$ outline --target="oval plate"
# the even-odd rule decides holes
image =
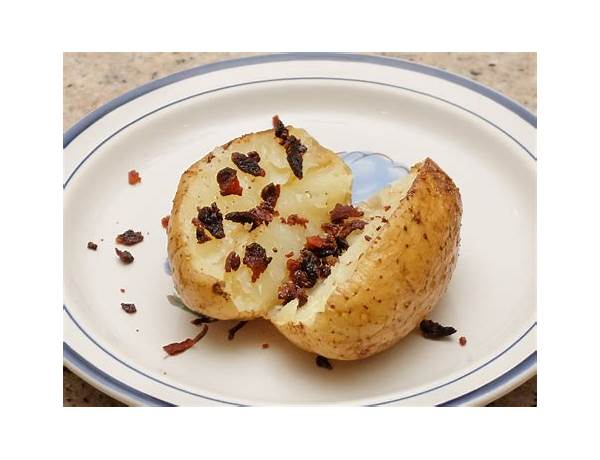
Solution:
[[[433,68],[401,60],[362,55],[297,53],[252,57],[202,66],[150,83],[117,98],[80,121],[64,135],[64,362],[71,370],[106,393],[130,405],[250,405],[281,404],[304,405],[482,405],[500,397],[536,373],[536,153],[536,117],[518,104],[473,81]],[[381,152],[398,164],[410,165],[429,155],[453,178],[461,190],[464,208],[460,257],[447,293],[431,317],[460,331],[448,341],[427,341],[414,332],[390,350],[361,362],[335,362],[332,372],[314,366],[314,356],[293,347],[265,321],[252,321],[229,342],[225,335],[234,322],[214,322],[204,340],[182,355],[166,358],[161,346],[194,335],[198,329],[189,322],[194,315],[169,303],[167,296],[174,293],[170,276],[165,272],[166,236],[159,219],[168,213],[181,171],[213,148],[243,133],[267,129],[275,112],[288,123],[305,128],[325,146],[339,152]],[[129,228],[142,229],[146,240],[132,249],[137,261],[131,266],[121,266],[114,254],[114,236]],[[127,170],[138,169],[143,182],[134,187],[127,184]],[[139,312],[129,316],[120,309],[120,302],[135,302]],[[88,240],[99,243],[96,253],[85,248]],[[456,343],[460,334],[468,338],[465,348]]]

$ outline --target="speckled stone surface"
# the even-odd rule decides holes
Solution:
[[[66,130],[86,114],[125,92],[151,80],[163,77],[172,73],[212,62],[260,53],[65,53],[63,60],[63,126]],[[368,53],[402,58],[438,67],[467,77],[489,86],[516,100],[535,112],[537,107],[537,60],[536,53]],[[64,368],[63,373],[63,406],[123,406],[123,404],[97,390]],[[488,406],[537,406],[537,378],[535,377]]]

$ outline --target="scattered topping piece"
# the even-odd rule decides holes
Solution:
[[[282,300],[282,305],[285,305],[294,299],[297,298],[299,302],[298,306],[300,307],[304,305],[307,301],[307,295],[303,288],[299,287],[292,281],[288,281],[283,284],[279,287],[278,294],[278,299]]]
[[[189,338],[181,342],[169,344],[163,347],[166,353],[171,356],[176,355],[185,351],[192,347],[205,336],[208,330],[208,326],[205,324],[202,330],[192,339]]]
[[[269,344],[267,343],[263,343],[262,345],[262,349],[267,349],[269,348]]]
[[[128,246],[134,245],[144,240],[144,238],[141,232],[136,232],[130,229],[119,235],[115,238],[116,243]]]
[[[257,152],[253,151],[246,155],[238,152],[233,152],[231,156],[232,162],[243,172],[250,174],[254,176],[259,176],[264,177],[266,174],[264,169],[259,166],[260,156]]]
[[[242,262],[252,270],[252,282],[255,282],[266,269],[273,257],[267,257],[265,249],[259,243],[252,243],[245,247],[245,254]]]
[[[436,322],[429,320],[422,320],[420,324],[420,328],[425,338],[436,339],[454,334],[456,331],[456,329],[450,326],[443,326]]]
[[[280,194],[280,184],[276,184],[270,183],[264,187],[261,192],[261,197],[265,203],[269,204],[272,208],[276,208],[275,207]]]
[[[372,238],[368,235],[365,235],[364,238],[366,241],[371,241]]]
[[[163,228],[167,229],[168,227],[169,222],[170,218],[170,215],[167,215],[162,218],[161,219],[161,224]]]
[[[196,231],[196,235],[197,243],[200,244],[204,243],[211,240],[211,239],[206,233],[203,227],[199,226],[197,226]]]
[[[216,156],[212,153],[209,153],[206,158],[206,161],[209,165],[211,162],[215,157]],[[224,149],[227,149],[225,148],[227,147],[223,146]]]
[[[221,239],[225,237],[225,234],[223,228],[223,217],[217,205],[213,202],[210,207],[198,207],[198,214],[197,221],[217,239]]]
[[[465,346],[467,342],[467,341],[466,337],[462,336],[459,338],[459,342],[461,346]]]
[[[134,185],[141,182],[141,178],[139,174],[136,170],[130,170],[128,173],[128,182],[130,185]]]
[[[309,236],[306,240],[305,248],[311,251],[315,254],[320,257],[325,257],[331,255],[338,255],[338,245],[335,237],[330,234],[325,233],[325,238],[317,235],[313,236]]]
[[[252,224],[250,231],[253,230],[263,223],[267,225],[272,221],[274,213],[275,212],[272,206],[265,202],[261,202],[258,206],[248,211],[243,211],[231,212],[225,215],[225,219],[235,222],[243,224],[249,223]]]
[[[117,248],[115,248],[116,253],[122,263],[126,264],[130,264],[134,261],[134,257],[132,255],[129,251],[121,251]]]
[[[272,119],[273,126],[275,130],[275,135],[277,138],[284,139],[288,137],[289,133],[288,129],[285,126],[281,121],[278,116],[279,115],[275,115]]]
[[[387,205],[383,207],[384,211],[388,211],[391,207],[390,205]]]
[[[319,278],[326,278],[331,272],[329,265],[323,263],[323,261],[312,252],[305,249],[301,251],[300,257],[298,260],[288,259],[287,266],[291,274],[291,279],[297,287],[310,288],[314,286]]]
[[[281,218],[282,223],[292,226],[295,225],[299,225],[305,228],[307,227],[307,222],[308,224],[309,220],[300,216],[296,214],[291,214],[287,219]]]
[[[328,370],[332,370],[333,368],[331,364],[327,358],[320,355],[317,355],[316,360],[316,362],[315,360],[317,366]]]
[[[295,254],[293,253],[295,252],[291,251],[285,254],[286,259],[287,258],[291,257]]]
[[[88,249],[96,251],[98,246],[97,245],[97,244],[93,242],[89,242],[88,241],[87,246]]]
[[[340,238],[345,238],[351,233],[355,230],[362,230],[367,225],[366,221],[356,219],[351,221],[344,223],[337,236]]]
[[[338,235],[341,228],[341,225],[334,224],[330,223],[325,223],[321,225],[321,229],[326,233],[331,235],[336,236]]]
[[[123,293],[125,293],[125,289],[124,288],[120,288],[120,292]]]
[[[237,176],[237,171],[232,168],[226,167],[218,172],[216,178],[218,184],[220,189],[220,193],[222,196],[235,195],[241,196],[243,190],[239,183]]]
[[[137,312],[135,304],[131,303],[121,303],[121,306],[124,311],[129,314],[132,314]]]
[[[233,340],[235,336],[235,335],[240,329],[246,325],[247,321],[240,321],[233,327],[228,330],[228,340]]]
[[[307,149],[301,142],[299,139],[292,135],[290,135],[288,130],[280,120],[276,114],[273,118],[273,126],[275,130],[275,136],[280,139],[280,144],[285,148],[288,162],[294,174],[297,178],[302,179],[303,175],[302,169],[303,163],[303,156]]]
[[[218,321],[218,319],[212,318],[208,316],[202,314],[198,314],[198,317],[192,320],[191,323],[195,325],[199,325],[207,323],[210,323]]]
[[[292,135],[290,135],[282,144],[286,151],[287,156],[287,160],[294,174],[297,178],[302,179],[303,177],[303,155],[307,150],[306,146],[302,145],[299,139]]]
[[[330,218],[333,223],[340,223],[344,220],[350,217],[362,217],[364,213],[360,210],[351,205],[345,205],[338,203],[330,213]]]
[[[236,253],[235,251],[231,251],[226,258],[225,265],[225,272],[237,271],[240,265],[240,258]]]

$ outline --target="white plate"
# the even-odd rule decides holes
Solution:
[[[301,54],[252,57],[204,66],[156,81],[121,96],[79,122],[64,137],[64,362],[73,371],[111,396],[132,405],[286,404],[401,405],[481,405],[499,397],[535,374],[536,365],[536,272],[535,261],[536,163],[535,158],[536,118],[520,105],[481,85],[443,71],[395,59],[339,54]],[[208,151],[241,134],[268,128],[275,112],[286,122],[305,128],[324,145],[336,151],[380,151],[401,164],[411,164],[429,155],[453,178],[461,190],[464,208],[460,257],[448,291],[431,318],[454,326],[469,340],[465,348],[455,340],[427,341],[414,332],[392,349],[364,361],[335,363],[333,372],[316,367],[313,356],[292,346],[264,321],[251,322],[230,342],[225,337],[231,322],[211,324],[207,338],[182,355],[166,358],[161,345],[193,336],[198,328],[190,324],[191,314],[170,305],[165,296],[173,293],[172,282],[165,270],[166,236],[159,219],[168,213],[181,171]],[[144,230],[145,241],[131,249],[137,260],[130,266],[122,266],[114,255],[114,236],[128,228]],[[139,170],[143,183],[132,188],[126,181],[129,169]],[[129,316],[120,309],[120,302],[135,302],[139,312]],[[85,248],[89,240],[100,244],[96,253]]]

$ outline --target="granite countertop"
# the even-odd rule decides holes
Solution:
[[[67,129],[88,113],[121,94],[149,81],[183,70],[212,62],[260,53],[65,53],[63,59],[63,128]],[[438,67],[467,77],[487,85],[516,100],[534,112],[537,106],[537,58],[535,53],[387,53],[369,53],[397,57]],[[63,367],[63,406],[123,406],[123,404],[102,393],[76,376],[67,369]],[[537,406],[537,378],[534,377],[489,406]]]

